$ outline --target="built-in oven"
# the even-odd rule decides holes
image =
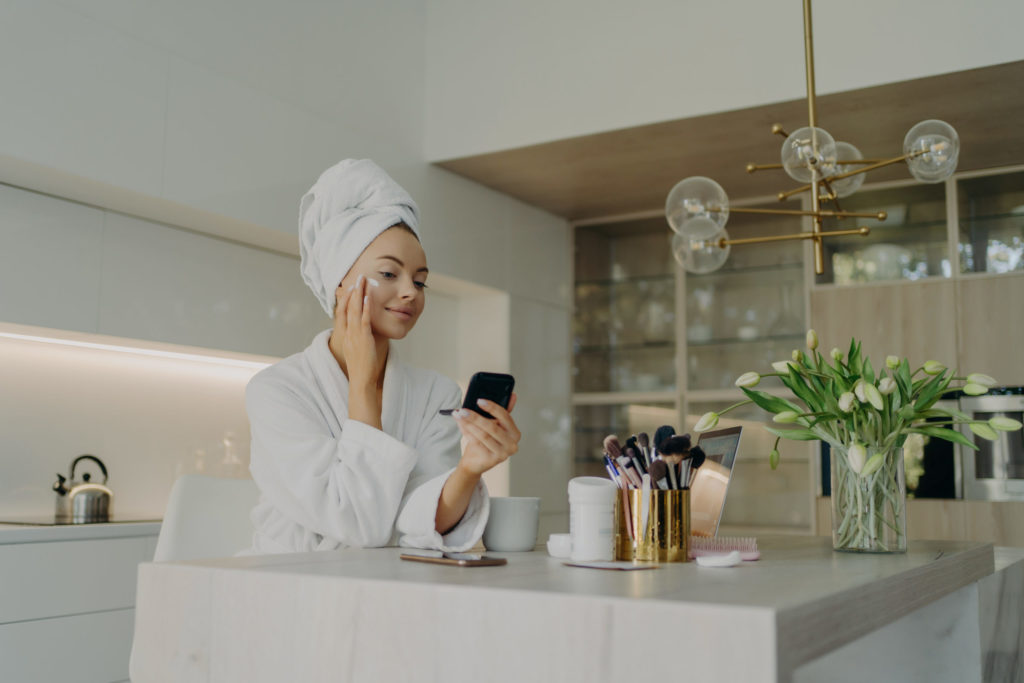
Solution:
[[[936,498],[949,499],[962,497],[962,447],[954,442],[926,436],[921,439],[923,444],[920,449],[904,448],[904,461],[908,494],[915,498]],[[960,409],[958,400],[960,391],[946,393],[933,407],[938,409],[955,411]],[[947,417],[939,416],[928,419],[928,423],[949,421]]]
[[[998,439],[991,441],[977,436],[965,429],[965,436],[972,439],[978,450],[962,448],[963,497],[967,499],[984,500],[1024,500],[1024,431],[997,431]],[[986,395],[974,397],[964,396],[960,399],[960,410],[975,420],[986,421],[994,417],[1004,416],[1024,423],[1024,387],[1004,387],[991,389]]]

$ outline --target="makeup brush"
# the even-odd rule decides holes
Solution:
[[[666,439],[674,435],[675,431],[673,427],[666,425],[660,427],[655,431],[653,444],[659,454],[662,452],[662,442]]]
[[[650,442],[649,435],[645,432],[640,432],[637,436],[637,441],[640,448],[641,452],[644,457],[648,469],[652,463],[652,458],[650,448]]]
[[[617,461],[622,454],[621,446],[618,437],[615,435],[607,435],[603,442],[604,451],[611,457],[613,461]]]
[[[626,446],[623,453],[633,462],[634,466],[639,474],[646,473],[646,468],[636,448],[632,446]]]
[[[696,475],[696,470],[706,461],[706,454],[699,446],[695,446],[690,449],[690,471],[686,485],[688,488],[692,482],[692,478]]]
[[[662,490],[666,490],[669,488],[668,473],[668,467],[665,461],[657,459],[650,464],[649,473],[652,480],[657,487]]]
[[[664,460],[670,465],[669,474],[670,484],[673,489],[681,488],[686,480],[676,470],[690,451],[690,439],[689,435],[673,435],[663,440],[660,444],[659,451],[663,460]]]
[[[635,468],[631,459],[625,455],[621,455],[617,461],[620,466],[620,473],[625,475],[629,484],[629,488],[639,488],[641,484],[640,475]]]
[[[624,443],[622,448],[622,452],[633,457],[639,455],[639,448],[637,444],[637,438],[635,435],[631,435]]]

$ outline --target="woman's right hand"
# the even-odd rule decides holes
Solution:
[[[513,393],[507,410],[492,402],[481,399],[479,403],[481,407],[493,416],[492,420],[464,407],[453,414],[466,441],[459,467],[468,473],[477,476],[505,461],[517,452],[521,434],[510,414],[516,403],[516,395]]]
[[[336,304],[331,345],[339,351],[351,387],[365,388],[376,387],[378,378],[376,375],[380,364],[370,322],[370,307],[368,303],[367,285],[365,277],[360,275],[355,284],[347,288],[340,285],[336,291]]]

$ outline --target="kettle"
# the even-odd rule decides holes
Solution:
[[[108,478],[107,470],[103,462],[93,455],[85,454],[73,459],[70,470],[70,483],[66,486],[67,479],[59,473],[53,487],[57,494],[56,507],[56,521],[67,523],[82,523],[105,522],[109,520],[113,492],[105,486]],[[104,477],[102,485],[90,482],[91,475],[87,473],[82,475],[82,481],[75,481],[75,468],[82,459],[93,460],[99,467]]]

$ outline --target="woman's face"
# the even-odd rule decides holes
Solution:
[[[336,293],[339,302],[347,293],[350,286],[355,285],[359,275],[363,275],[367,281],[366,291],[370,310],[371,327],[375,335],[391,339],[403,339],[415,324],[425,305],[426,278],[428,273],[424,251],[416,237],[404,227],[392,227],[381,233],[362,253],[342,281]]]

